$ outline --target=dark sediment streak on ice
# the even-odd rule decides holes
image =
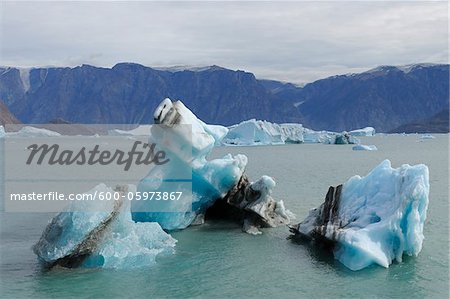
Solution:
[[[51,261],[42,261],[44,267],[50,269],[57,265],[64,267],[71,268],[79,267],[87,257],[93,253],[97,248],[103,237],[106,233],[111,223],[116,219],[120,212],[123,202],[124,201],[120,200],[114,203],[113,211],[102,220],[101,223],[88,233],[85,237],[76,247],[61,258]],[[54,242],[63,233],[63,229],[59,224],[56,216],[47,226],[38,242],[33,247],[34,253],[40,256],[39,248],[46,248],[46,244]]]
[[[342,228],[342,223],[340,218],[339,220],[339,207],[341,198],[342,186],[341,184],[336,187],[330,186],[326,195],[324,203],[319,208],[313,209],[304,221],[296,225],[290,226],[290,230],[293,234],[292,238],[295,239],[312,240],[324,243],[326,245],[333,246],[340,229]]]

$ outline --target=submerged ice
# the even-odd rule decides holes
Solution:
[[[335,188],[330,187],[324,203],[319,207],[310,211],[305,220],[296,226],[291,227],[291,231],[298,237],[312,239],[318,242],[323,241],[332,245],[335,258],[352,270],[359,270],[374,264],[387,267],[394,261],[401,262],[403,254],[416,256],[421,251],[424,238],[423,229],[428,205],[429,183],[428,168],[424,165],[404,165],[396,169],[392,168],[389,160],[385,160],[365,177],[355,176],[349,179],[346,183]]]

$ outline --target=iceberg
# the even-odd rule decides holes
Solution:
[[[273,145],[289,143],[303,143],[303,126],[300,124],[289,123],[285,124],[278,124],[260,120],[251,119],[251,120],[244,121],[236,125],[229,127],[229,131],[221,142],[225,145],[238,145],[242,146],[265,145]]]
[[[361,142],[357,138],[351,135],[345,131],[341,133],[339,133],[328,131],[316,131],[309,129],[305,128],[303,133],[304,143],[312,143],[335,144],[358,144]]]
[[[435,136],[434,136],[430,134],[424,134],[420,136],[420,139],[423,140],[431,139],[435,139]]]
[[[228,127],[228,132],[222,140],[223,145],[249,146],[264,145],[276,145],[290,143],[312,143],[335,144],[358,144],[359,140],[355,136],[364,136],[356,134],[359,132],[352,134],[345,132],[339,133],[327,131],[316,131],[306,128],[301,124],[295,123],[286,123],[282,124],[272,123],[267,121],[251,119],[232,126]],[[370,128],[360,129],[369,134]]]
[[[49,223],[38,242],[33,246],[33,250],[44,267],[51,268],[57,265],[72,268],[77,267],[100,268],[128,268],[145,267],[154,264],[158,255],[173,253],[176,241],[156,223],[136,223],[132,221],[129,204],[127,200],[111,201],[98,201],[87,202],[72,202],[66,210],[56,215]],[[105,192],[113,192],[113,189],[101,184],[86,193]],[[130,185],[125,187],[116,188],[115,191],[125,192],[134,187]]]
[[[209,209],[214,210],[220,209],[220,214],[229,216],[242,222],[244,231],[250,234],[261,234],[260,227],[272,227],[288,224],[294,216],[284,205],[283,201],[275,201],[271,195],[276,183],[271,177],[265,176],[254,182],[250,182],[244,172],[248,161],[246,156],[242,155],[233,156],[229,154],[220,159],[206,160],[214,146],[220,145],[221,140],[229,131],[225,127],[205,124],[200,120],[179,101],[173,102],[166,98],[157,108],[154,115],[157,126],[151,126],[149,139],[167,150],[171,162],[151,169],[147,176],[140,181],[138,185],[117,186],[114,190],[104,184],[100,184],[87,193],[91,194],[119,192],[137,194],[136,191],[151,191],[161,186],[167,178],[171,179],[182,173],[189,172],[192,184],[175,183],[172,190],[179,191],[192,186],[193,202],[186,202],[186,211],[173,211],[145,212],[148,201],[130,200],[110,200],[76,201],[71,203],[66,210],[56,215],[48,224],[38,242],[33,246],[33,250],[44,267],[51,268],[55,266],[99,268],[129,268],[144,267],[154,264],[157,256],[173,253],[176,242],[165,230],[182,229],[194,224],[202,224]],[[133,135],[133,132],[111,131],[110,134]],[[28,130],[27,132],[48,133],[43,131]],[[173,202],[174,206],[180,202]]]
[[[365,145],[359,144],[357,145],[352,147],[353,150],[358,151],[376,151],[378,150],[376,146],[374,145]]]
[[[174,230],[183,229],[193,224],[202,224],[208,209],[218,201],[226,203],[225,209],[237,208],[246,212],[241,214],[247,227],[252,227],[251,231],[255,232],[257,228],[264,226],[275,226],[273,219],[277,219],[277,224],[289,224],[289,213],[284,207],[283,202],[276,202],[271,196],[271,191],[275,184],[273,180],[263,177],[252,184],[244,173],[248,161],[246,156],[242,155],[233,156],[229,154],[220,159],[206,160],[214,146],[219,145],[229,130],[225,127],[206,124],[200,120],[180,101],[173,102],[169,99],[165,99],[157,108],[154,115],[155,123],[160,125],[152,128],[151,137],[152,141],[162,145],[170,145],[165,149],[171,153],[171,162],[165,167],[153,168],[138,186],[138,191],[147,192],[160,188],[165,179],[173,178],[178,173],[191,172],[192,182],[192,201],[184,212],[176,211],[180,209],[180,202],[174,202],[173,210],[152,212],[146,208],[152,202],[138,201],[133,201],[131,207],[133,221],[141,222],[157,222],[166,230]],[[185,124],[190,126],[191,132],[185,132]],[[190,149],[188,153],[181,149]],[[153,179],[160,178],[159,182]],[[178,188],[183,188],[181,183]]]
[[[304,143],[315,143],[334,144],[335,134],[334,132],[324,131],[316,131],[306,128],[305,128],[303,133]]]
[[[0,126],[0,138],[3,138],[6,134],[3,126]]]
[[[374,136],[376,131],[375,130],[373,127],[365,127],[365,128],[354,130],[347,132],[352,136]]]
[[[237,185],[234,186],[223,199],[218,200],[212,208],[222,214],[224,213],[235,218],[242,220],[243,224],[243,230],[250,234],[257,235],[262,233],[258,228],[265,227],[275,227],[288,224],[296,216],[285,208],[283,201],[275,201],[271,196],[273,188],[277,185],[271,177],[265,175],[255,182],[250,183],[245,175],[243,175]]]
[[[349,132],[344,131],[344,132],[335,135],[334,142],[331,144],[359,144],[360,142],[359,140],[348,133]]]
[[[140,125],[135,128],[130,130],[113,129],[108,131],[108,135],[113,136],[138,136],[147,135],[150,131],[151,125]]]
[[[38,137],[42,138],[43,137],[56,137],[61,136],[61,134],[47,129],[33,127],[31,126],[25,126],[16,132],[10,132],[6,133],[7,136],[18,137]]]
[[[429,185],[429,174],[427,166],[421,164],[413,166],[403,165],[397,169],[392,168],[389,160],[385,160],[375,168],[366,177],[355,176],[349,179],[345,184],[329,188],[325,201],[321,206],[310,211],[305,220],[297,225],[290,227],[294,239],[305,239],[330,245],[336,259],[350,269],[355,271],[376,264],[387,268],[394,261],[401,262],[403,254],[417,256],[421,250],[424,238],[423,229],[428,205]]]

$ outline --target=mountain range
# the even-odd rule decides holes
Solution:
[[[301,87],[294,84],[270,80],[258,80],[253,73],[240,70],[235,71],[217,66],[198,68],[168,68],[156,69],[132,63],[120,63],[111,68],[104,68],[85,65],[72,68],[66,67],[56,67],[24,69],[11,67],[0,68],[0,98],[17,118],[24,123],[46,123],[58,118],[73,123],[116,123],[133,124],[153,122],[153,111],[163,98],[180,99],[201,119],[208,123],[229,125],[253,118],[262,119],[274,122],[297,122],[314,129],[338,131],[355,129],[372,125],[378,132],[389,132],[403,125],[425,120],[449,108],[449,65],[419,64],[401,67],[383,66],[362,73],[335,76],[315,81]]]

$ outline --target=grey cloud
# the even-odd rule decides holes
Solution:
[[[382,64],[404,64],[420,62],[448,62],[448,19],[447,2],[230,2],[2,2],[1,27],[0,64],[17,66],[70,65],[88,63],[100,66],[111,66],[118,62],[129,61],[151,66],[186,65],[207,65],[216,64],[235,69],[243,69],[253,72],[259,77],[298,82],[305,82],[330,75],[367,69]]]

